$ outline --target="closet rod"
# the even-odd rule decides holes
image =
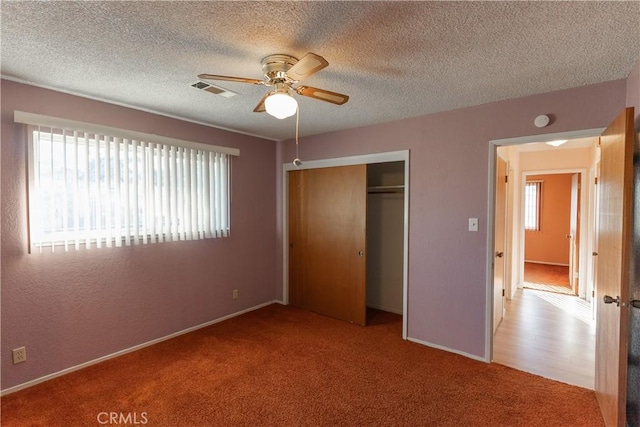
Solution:
[[[372,186],[368,187],[368,193],[400,193],[404,192],[404,185],[387,185],[385,186]]]

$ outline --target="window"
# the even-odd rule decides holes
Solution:
[[[525,197],[524,220],[525,230],[532,231],[540,231],[540,217],[541,201],[542,181],[526,181],[524,196]]]
[[[118,129],[108,129],[110,133],[59,126],[29,125],[28,129],[29,141],[29,221],[31,245],[36,247],[64,245],[66,251],[71,247],[107,247],[181,240],[190,240],[228,236],[230,227],[229,212],[229,199],[231,155],[240,154],[237,150],[186,142],[157,136],[128,132],[133,137],[120,136]]]

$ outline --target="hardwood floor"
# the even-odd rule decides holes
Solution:
[[[575,296],[561,294],[529,289],[519,289],[514,299],[506,302],[506,315],[494,335],[493,354],[493,361],[505,365],[552,379],[590,389],[594,389],[595,351],[595,323],[591,318],[591,307],[589,303]]]
[[[524,281],[527,282],[541,283],[549,285],[553,285],[569,287],[570,286],[569,277],[569,267],[567,266],[544,264],[529,262],[524,262]]]
[[[543,290],[572,295],[576,295],[570,286],[569,277],[569,266],[562,266],[524,262],[524,279],[523,288]]]

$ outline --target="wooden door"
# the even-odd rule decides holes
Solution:
[[[493,332],[495,333],[504,315],[505,306],[504,302],[505,298],[505,241],[506,209],[507,163],[497,155],[496,171],[495,202],[494,258],[493,285],[494,304],[493,311]]]
[[[572,289],[575,294],[579,294],[579,286],[577,277],[579,269],[579,254],[580,236],[579,232],[580,222],[580,180],[581,176],[580,173],[572,174],[571,181],[570,212],[570,228],[568,237],[570,238],[569,247],[569,282]]]
[[[296,172],[298,176],[290,175],[289,181],[290,249],[290,299],[292,303],[315,312],[362,325],[366,324],[366,234],[367,184],[366,165],[310,169]],[[291,277],[298,281],[292,287]],[[298,196],[298,206],[294,205]],[[295,193],[292,200],[291,191]]]
[[[601,159],[600,163],[599,198],[597,237],[598,244],[596,294],[597,311],[596,334],[596,354],[595,391],[606,426],[624,426],[625,421],[628,333],[629,267],[633,181],[632,157],[633,153],[633,108],[628,108],[619,115],[607,128],[600,138]],[[607,297],[618,298],[620,305],[610,301]]]

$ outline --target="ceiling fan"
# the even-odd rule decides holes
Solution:
[[[271,86],[275,89],[265,94],[254,109],[254,112],[266,112],[275,117],[281,119],[292,116],[297,110],[297,101],[291,96],[293,92],[305,96],[339,105],[346,103],[350,99],[348,95],[308,86],[294,86],[301,80],[314,74],[329,65],[323,57],[310,52],[299,60],[293,56],[282,54],[269,55],[262,60],[263,80],[210,74],[201,74],[197,77],[202,80],[208,80],[227,81]]]

